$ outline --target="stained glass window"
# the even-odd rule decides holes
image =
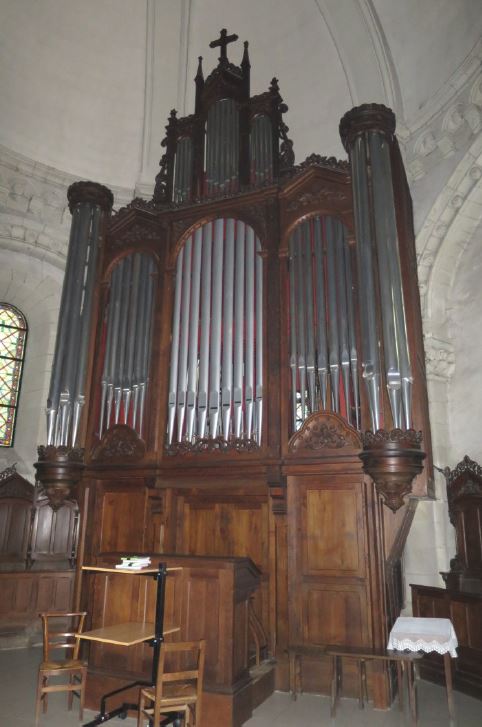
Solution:
[[[20,311],[8,304],[0,303],[0,446],[12,446],[15,422],[27,332],[26,320]]]

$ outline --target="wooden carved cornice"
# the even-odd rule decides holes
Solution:
[[[324,186],[320,186],[314,190],[305,192],[287,204],[286,211],[290,213],[301,213],[305,212],[307,208],[324,207],[333,204],[337,205],[348,202],[349,194],[342,190]]]
[[[136,206],[126,208],[113,219],[106,236],[106,246],[108,251],[112,254],[129,247],[135,248],[147,244],[159,243],[161,237],[162,223],[152,211],[144,210]]]
[[[142,460],[146,452],[146,447],[145,443],[132,428],[124,424],[117,424],[110,428],[103,436],[100,442],[94,449],[92,453],[92,462],[107,462],[110,464],[120,464]]]
[[[452,470],[448,467],[445,468],[444,473],[446,480],[449,515],[451,523],[456,527],[456,520],[455,513],[456,505],[459,499],[466,496],[482,498],[482,467],[476,462],[465,455],[462,461]]]
[[[165,447],[166,454],[170,456],[181,455],[191,455],[207,453],[233,453],[258,452],[260,448],[257,442],[252,439],[240,439],[235,438],[228,440],[221,437],[215,438],[203,438],[197,439],[192,442],[186,441],[173,443]]]
[[[99,205],[103,211],[108,213],[111,211],[114,199],[111,190],[105,186],[98,183],[90,181],[79,181],[72,184],[68,189],[67,196],[71,213],[77,204],[88,203],[94,205]]]
[[[339,450],[344,448],[361,449],[361,441],[359,433],[354,429],[340,416],[332,412],[316,412],[306,419],[302,426],[292,437],[287,448],[290,454],[300,454],[309,456],[325,450]]]

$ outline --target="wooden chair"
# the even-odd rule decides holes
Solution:
[[[199,727],[201,716],[201,701],[205,656],[205,640],[187,642],[163,643],[161,647],[157,675],[156,687],[141,688],[139,699],[138,727],[143,727],[146,717],[152,727],[159,727],[161,723],[161,716],[174,713],[183,714],[184,720],[184,727]],[[166,664],[166,658],[168,654],[175,665],[174,669],[171,669],[172,664]],[[182,670],[181,664],[186,663],[185,659],[189,659],[189,668]]]
[[[35,726],[38,725],[41,704],[43,701],[43,712],[47,713],[48,699],[48,693],[68,691],[68,709],[72,710],[73,694],[79,697],[80,702],[79,719],[83,717],[84,692],[87,669],[87,664],[79,659],[80,640],[76,635],[82,632],[86,615],[86,612],[45,612],[40,614],[43,626],[43,660],[39,667],[37,687],[35,714]],[[50,653],[58,649],[65,650],[66,655],[71,650],[70,658],[58,659]],[[49,685],[49,677],[65,676],[69,678],[67,683],[60,683]],[[57,623],[57,630],[51,629],[55,627]]]

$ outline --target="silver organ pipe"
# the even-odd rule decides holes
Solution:
[[[339,347],[343,388],[348,420],[351,424],[350,387],[350,358],[348,320],[348,305],[346,285],[346,258],[345,253],[347,245],[345,231],[343,226],[337,219],[335,222],[336,238],[336,249],[335,253],[336,265],[337,306],[338,314],[339,340]]]
[[[266,114],[261,114],[254,117],[251,122],[250,145],[250,157],[251,183],[257,185],[271,182],[273,177],[272,170],[272,127],[270,118]]]
[[[292,407],[293,423],[293,431],[298,428],[297,404],[298,379],[297,356],[297,327],[296,312],[297,308],[296,303],[295,260],[296,251],[293,235],[289,242],[289,281],[290,303],[290,356]]]
[[[300,392],[301,418],[302,422],[306,417],[306,350],[305,327],[305,300],[303,292],[304,290],[302,250],[301,241],[301,230],[299,226],[294,230],[295,242],[295,268],[296,290],[297,325],[298,347],[297,357],[298,363],[298,371]]]
[[[82,309],[80,315],[81,321],[76,378],[72,433],[72,444],[76,445],[77,441],[81,412],[85,402],[85,381],[91,314],[93,298],[93,287],[95,280],[97,265],[97,247],[96,243],[99,233],[101,211],[99,207],[95,206],[92,211],[92,215],[87,253],[87,262],[85,273],[84,289],[82,299]]]
[[[66,348],[65,361],[62,372],[60,398],[60,445],[67,446],[71,440],[72,417],[75,393],[75,383],[78,358],[78,342],[80,337],[82,304],[85,282],[85,269],[89,245],[89,232],[92,211],[90,205],[84,204],[81,208],[80,212],[78,249],[74,258],[74,265],[73,288],[71,300],[70,323],[66,332]]]
[[[309,224],[303,224],[301,228],[302,236],[303,258],[304,266],[303,275],[305,283],[304,288],[305,298],[304,305],[306,313],[306,364],[309,410],[311,414],[316,410],[315,359],[315,341],[314,318],[313,295],[313,276],[311,228]]]
[[[258,244],[256,244],[255,268],[256,280],[255,286],[256,326],[255,333],[256,363],[255,414],[255,434],[258,445],[261,445],[261,440],[263,416],[263,263]]]
[[[212,302],[210,348],[209,387],[209,425],[210,435],[213,439],[218,436],[220,405],[221,346],[222,340],[222,309],[223,269],[224,237],[224,220],[218,218],[214,223],[214,234],[212,280]]]
[[[326,313],[325,290],[324,267],[324,256],[322,238],[321,219],[318,217],[313,220],[314,234],[314,246],[316,273],[315,298],[314,305],[317,316],[317,364],[320,394],[321,409],[327,409],[328,362],[328,350],[326,328]]]
[[[169,396],[168,403],[169,410],[168,417],[168,439],[169,443],[172,441],[176,411],[177,393],[177,383],[179,352],[180,319],[183,278],[182,274],[184,254],[184,249],[181,249],[178,258],[177,265],[173,316],[172,335],[172,349],[170,371]]]
[[[92,182],[76,182],[70,186],[67,195],[72,216],[71,228],[52,369],[47,404],[47,444],[53,446],[78,446],[81,416],[85,400],[85,381],[87,370],[93,296],[98,264],[98,246],[105,214],[110,214],[114,198],[108,188]]]
[[[201,316],[201,328],[199,358],[199,384],[198,407],[198,433],[200,438],[204,438],[206,434],[208,418],[208,397],[209,375],[209,350],[211,319],[211,291],[212,269],[212,249],[213,223],[207,223],[202,229],[203,234],[202,243],[203,247],[202,254]],[[173,343],[171,358],[175,355]]]
[[[251,227],[247,227],[246,234],[246,299],[245,303],[246,337],[245,366],[245,432],[248,439],[252,436],[254,405],[254,289],[254,281],[255,245],[254,232]]]
[[[142,334],[141,344],[139,348],[140,362],[139,395],[138,424],[136,420],[136,430],[142,438],[143,435],[143,427],[145,403],[145,398],[149,381],[149,366],[151,345],[152,327],[152,317],[154,302],[154,280],[155,268],[153,259],[147,255],[147,265],[146,276],[144,280],[144,304],[141,330]]]
[[[123,263],[122,290],[123,294],[121,299],[119,325],[118,329],[119,335],[116,351],[116,360],[114,376],[114,420],[116,424],[120,422],[120,414],[122,394],[122,387],[126,362],[127,328],[132,269],[132,255],[124,257]]]
[[[189,200],[191,196],[192,166],[193,157],[192,153],[193,149],[192,139],[188,137],[183,137],[178,140],[177,145],[175,161],[174,184],[174,196],[173,201],[177,203],[181,203]]]
[[[380,419],[381,404],[380,397],[380,367],[379,350],[376,315],[375,284],[373,266],[373,251],[369,214],[370,209],[368,191],[367,168],[367,157],[364,139],[358,135],[351,150],[352,179],[354,200],[355,224],[357,240],[358,298],[360,312],[362,347],[362,375],[365,381],[373,431],[379,430],[381,424]]]
[[[224,439],[228,439],[231,429],[233,372],[233,329],[234,319],[233,314],[234,290],[235,219],[227,219],[226,224],[225,257],[223,291],[223,347],[222,370],[222,431]]]
[[[358,363],[355,339],[353,302],[351,291],[351,269],[349,265],[349,250],[344,226],[337,219],[330,217],[316,217],[298,225],[292,233],[289,242],[290,350],[290,361],[292,385],[292,412],[294,429],[299,428],[306,417],[318,408],[339,411],[351,422],[353,406],[355,413],[355,423],[359,424],[358,409]],[[329,378],[331,385],[331,402],[327,402],[327,384]],[[340,372],[343,385],[343,407],[340,398]]]
[[[231,193],[238,189],[239,175],[239,113],[237,103],[232,99],[225,98],[218,101],[212,105],[207,114],[206,133],[206,194],[214,196]]]
[[[234,332],[235,330],[234,352],[233,389],[234,421],[234,430],[235,438],[240,438],[243,430],[243,385],[244,337],[243,333],[244,323],[245,272],[245,240],[246,226],[244,222],[237,220],[236,227],[235,285]]]
[[[184,283],[182,291],[181,304],[180,337],[179,362],[178,367],[177,392],[177,417],[178,437],[181,436],[184,425],[184,421],[186,408],[187,390],[187,370],[188,354],[189,332],[189,315],[191,291],[191,267],[192,257],[191,253],[192,243],[192,236],[185,242],[182,275]]]
[[[187,423],[186,427],[188,440],[192,441],[194,434],[196,411],[197,385],[197,370],[199,323],[200,297],[201,277],[202,247],[202,230],[200,227],[195,233],[193,260],[191,304],[192,314],[190,318],[189,342],[188,380],[187,403]]]
[[[401,273],[391,171],[389,145],[384,136],[377,132],[369,132],[369,144],[372,178],[375,230],[379,267],[379,277],[382,301],[382,320],[383,324],[386,382],[391,406],[394,428],[401,428],[403,419],[403,426],[408,429],[411,425],[411,388],[413,379],[411,371]]]
[[[355,427],[360,430],[359,386],[358,383],[358,358],[356,340],[356,336],[355,321],[353,303],[353,281],[350,248],[345,238],[344,252],[345,250],[345,265],[344,265],[346,281],[348,324],[348,328],[350,355],[350,360],[351,378],[353,390],[353,406],[355,414]]]
[[[262,338],[263,273],[260,243],[253,230],[242,222],[229,218],[207,223],[189,238],[178,256],[173,321],[170,392],[177,395],[177,404],[174,408],[170,397],[168,404],[168,420],[167,443],[222,437],[226,440],[243,437],[261,442],[263,381],[262,366],[263,353]],[[185,389],[187,393],[186,405],[182,404]]]
[[[137,253],[125,257],[116,265],[111,273],[109,299],[104,321],[106,342],[101,387],[101,408],[99,416],[99,437],[112,425],[118,423],[129,424],[142,436],[145,394],[148,383],[148,371],[150,352],[151,324],[154,290],[153,278],[155,267],[151,256],[143,253]]]

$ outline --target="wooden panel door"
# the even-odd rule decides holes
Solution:
[[[369,645],[369,610],[366,576],[366,533],[363,512],[362,480],[354,475],[303,475],[288,477],[288,510],[291,514],[288,527],[290,565],[289,570],[290,608],[290,641],[299,643],[316,644]]]

